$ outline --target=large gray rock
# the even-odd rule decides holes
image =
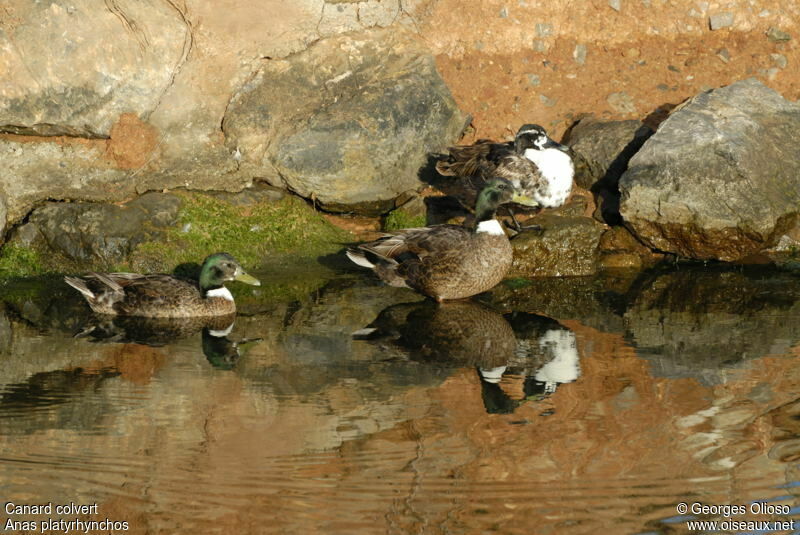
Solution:
[[[269,61],[232,99],[223,122],[223,128],[230,151],[241,155],[241,169],[279,183],[304,197],[313,198],[326,209],[379,213],[391,210],[400,194],[419,187],[418,171],[425,164],[427,154],[454,142],[464,126],[464,118],[436,70],[433,58],[407,33],[395,30],[369,31],[337,37],[283,60]]]
[[[11,242],[29,247],[46,248],[71,260],[109,266],[124,260],[137,245],[162,233],[176,222],[181,201],[176,195],[162,193],[148,193],[122,206],[99,203],[48,203],[32,212],[27,222],[16,230]]]
[[[588,116],[571,128],[566,144],[571,148],[575,165],[575,184],[594,193],[598,208],[596,218],[609,224],[619,224],[621,220],[619,213],[619,179],[627,169],[629,161],[654,131],[637,120],[615,121],[600,121]]]
[[[741,259],[773,245],[795,222],[800,214],[800,105],[788,101],[756,80],[750,79],[698,95],[667,118],[656,132],[630,161],[628,170],[620,180],[621,200],[620,213],[631,230],[649,246],[685,257],[731,261]]]
[[[146,118],[155,108],[185,57],[190,37],[189,26],[173,3],[166,0],[116,0],[112,2],[98,2],[91,0],[52,0],[45,2],[31,2],[27,0],[11,0],[3,5],[4,13],[0,20],[0,65],[4,66],[0,89],[0,132],[39,135],[68,135],[88,137],[107,137],[112,125],[121,113],[132,112]]]

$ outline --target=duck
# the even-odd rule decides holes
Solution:
[[[544,128],[536,124],[525,124],[518,129],[514,141],[501,143],[486,139],[481,139],[471,145],[453,146],[448,149],[449,154],[441,157],[435,165],[438,174],[458,178],[454,183],[444,183],[441,188],[445,193],[453,195],[468,207],[473,205],[477,194],[490,177],[500,177],[509,180],[520,193],[535,200],[535,209],[559,207],[564,204],[572,191],[574,172],[574,163],[568,152],[570,148],[555,141],[548,136]]]
[[[447,224],[408,229],[386,234],[374,241],[349,248],[345,254],[357,265],[371,269],[387,284],[398,287],[408,287],[439,302],[467,298],[491,289],[503,279],[512,263],[512,247],[501,225],[494,217],[499,206],[513,201],[529,206],[533,201],[517,192],[511,182],[503,178],[496,177],[487,181],[477,197],[474,222],[466,225]]]
[[[235,314],[236,308],[233,296],[224,284],[228,281],[237,281],[256,286],[261,282],[247,273],[232,255],[221,252],[208,256],[202,264],[198,283],[166,274],[108,273],[90,273],[82,278],[66,276],[63,281],[81,293],[95,313],[109,315],[169,318],[184,318],[226,316]]]

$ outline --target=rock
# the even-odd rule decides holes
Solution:
[[[776,66],[781,69],[785,69],[788,65],[788,61],[785,55],[781,54],[774,53],[770,54],[770,58]]]
[[[800,214],[800,158],[797,148],[800,143],[800,105],[788,101],[756,80],[750,79],[716,90],[700,94],[672,113],[630,161],[628,169],[620,180],[621,200],[620,212],[627,225],[638,238],[652,248],[690,258],[732,261],[744,258],[773,245],[780,236],[794,224]]]
[[[56,253],[74,261],[109,267],[124,260],[138,244],[155,238],[168,227],[172,226],[176,221],[181,201],[176,195],[158,193],[148,193],[122,206],[99,203],[62,203],[50,202],[32,212],[25,224],[17,228],[11,242],[28,247],[46,247],[50,253]]]
[[[712,31],[733,26],[734,21],[734,17],[733,13],[729,12],[723,12],[719,13],[715,13],[709,17],[709,26]]]
[[[392,209],[398,196],[421,185],[416,174],[426,162],[427,154],[442,149],[456,140],[464,125],[464,119],[436,70],[432,56],[407,34],[396,30],[372,30],[329,39],[324,46],[316,46],[286,59],[269,61],[232,99],[222,124],[229,150],[241,153],[241,169],[255,176],[265,176],[275,185],[284,186],[304,197],[312,198],[324,208],[333,211],[354,211],[374,215]]]
[[[601,253],[600,265],[604,269],[640,269],[654,265],[663,259],[664,255],[653,252],[635,239],[625,227],[616,226],[607,230],[602,236],[599,246]]]
[[[766,34],[769,40],[773,42],[785,42],[791,40],[791,35],[784,31],[774,27],[770,27],[767,31]]]
[[[4,65],[4,85],[0,95],[0,132],[34,135],[65,135],[89,137],[107,137],[119,114],[132,112],[145,118],[153,111],[184,59],[184,48],[190,37],[188,24],[172,2],[159,0],[145,3],[127,0],[105,3],[88,0],[56,0],[34,4],[25,0],[10,0],[5,7],[4,22],[0,23],[0,65]]]
[[[621,10],[621,0],[608,0],[608,5],[613,9],[618,12]]]
[[[2,194],[0,192],[0,244],[1,246],[5,236],[6,231],[7,219],[7,209],[6,205],[5,200]]]
[[[575,165],[575,183],[581,187],[590,190],[596,196],[602,221],[611,224],[619,224],[621,220],[619,214],[619,192],[618,185],[619,179],[626,170],[630,159],[653,133],[651,129],[638,120],[616,121],[601,121],[588,117],[581,120],[570,129],[568,137],[564,142],[571,148]]]
[[[586,61],[587,53],[587,45],[583,44],[577,44],[573,51],[573,58],[578,65],[584,65]]]
[[[607,102],[612,109],[618,113],[623,114],[636,114],[637,111],[632,98],[625,91],[612,93],[607,97]]]
[[[548,23],[537,23],[534,28],[536,37],[548,37],[554,35],[554,29],[552,24]]]
[[[508,277],[553,277],[590,275],[597,272],[599,255],[598,250],[600,239],[606,227],[589,217],[563,217],[548,214],[536,217],[535,222],[545,228],[541,234],[531,231],[521,233],[512,240],[514,251],[514,260]]]

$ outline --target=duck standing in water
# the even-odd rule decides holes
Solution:
[[[375,241],[348,249],[347,255],[355,264],[372,269],[388,285],[411,288],[438,301],[465,298],[489,290],[502,280],[512,263],[512,248],[506,235],[498,221],[494,219],[495,212],[502,203],[514,202],[530,205],[532,201],[518,193],[508,180],[501,178],[493,178],[486,183],[478,196],[475,207],[475,224],[467,226],[447,224],[428,227],[405,229],[393,234],[388,234]]]
[[[449,147],[449,155],[436,162],[436,170],[440,175],[457,177],[456,183],[444,185],[445,193],[452,194],[467,206],[471,206],[476,196],[490,177],[501,177],[510,181],[521,194],[534,200],[537,208],[553,208],[563,205],[572,191],[574,171],[574,165],[566,147],[552,140],[541,126],[527,123],[519,129],[513,142],[497,143],[483,138],[472,145]]]
[[[84,277],[65,277],[65,282],[80,292],[94,312],[101,314],[130,316],[183,318],[220,316],[234,314],[236,310],[233,296],[223,283],[234,280],[257,286],[261,283],[245,272],[236,259],[226,253],[215,253],[206,258],[202,265],[198,283],[165,274],[105,273],[91,273]]]

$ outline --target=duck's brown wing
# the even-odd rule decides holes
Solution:
[[[196,284],[165,274],[158,274],[144,275],[128,273],[111,273],[103,275],[120,287],[124,293],[124,297],[114,304],[114,308],[121,314],[129,315],[160,316],[166,308],[174,309],[194,306],[202,300],[199,290]]]
[[[479,193],[485,185],[486,181],[496,176],[504,176],[498,173],[499,165],[514,154],[513,143],[497,143],[487,139],[481,139],[471,145],[459,146],[453,146],[448,149],[449,154],[436,163],[437,172],[443,176],[454,177],[456,179],[441,181],[437,186],[443,193],[456,197],[467,209],[472,209]]]
[[[383,237],[376,241],[361,245],[360,248],[367,250],[385,258],[400,262],[407,260],[410,255],[419,258],[423,258],[432,254],[441,254],[449,250],[454,250],[470,236],[470,231],[461,226],[448,224],[428,227],[406,229]]]

